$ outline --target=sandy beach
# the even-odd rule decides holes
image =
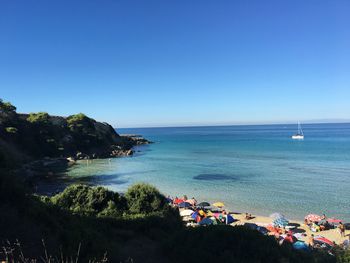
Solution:
[[[317,232],[313,232],[301,221],[291,220],[290,223],[295,223],[300,224],[299,230],[300,229],[306,230],[305,231],[306,237],[299,238],[302,240],[307,242],[308,237],[312,234],[322,236],[336,243],[337,244],[342,244],[347,237],[350,233],[350,230],[346,230],[345,235],[345,237],[341,237],[337,229],[333,229]],[[245,214],[232,214],[237,221],[231,225],[242,225],[245,223],[254,223],[260,226],[267,226],[268,224],[272,224],[273,219],[269,217],[267,217],[256,215],[251,215],[255,218],[248,220],[245,219]]]

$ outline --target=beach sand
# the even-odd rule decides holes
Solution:
[[[316,232],[312,232],[309,227],[304,224],[304,222],[296,220],[290,220],[289,223],[301,225],[297,227],[297,229],[306,231],[302,234],[306,234],[306,236],[302,236],[297,239],[304,241],[308,244],[308,239],[313,233],[315,237],[317,236],[321,236],[326,238],[339,245],[343,243],[347,239],[349,238],[350,234],[350,230],[346,230],[345,237],[341,237],[337,229],[333,229]],[[229,212],[236,221],[230,225],[235,226],[243,225],[246,223],[253,223],[259,226],[267,227],[273,223],[273,218],[269,217],[256,215],[252,214],[252,219],[247,220],[245,217],[246,213],[241,213]],[[190,226],[197,226],[191,223]],[[188,221],[185,216],[184,221]]]
[[[346,230],[345,235],[345,237],[341,237],[337,229],[325,230],[326,231],[316,232],[312,232],[308,227],[304,225],[304,222],[295,220],[291,220],[290,223],[295,223],[300,224],[299,230],[300,229],[306,230],[305,231],[306,237],[303,237],[299,239],[307,242],[308,236],[309,238],[311,234],[322,236],[336,243],[337,244],[341,244],[345,241],[344,240],[348,239],[348,235],[350,235],[350,230]],[[245,219],[245,213],[239,214],[234,213],[232,215],[237,221],[231,225],[242,225],[245,223],[254,223],[260,226],[265,226],[265,228],[268,224],[272,224],[273,219],[269,217],[262,216],[256,215],[251,215],[255,218],[248,220]]]

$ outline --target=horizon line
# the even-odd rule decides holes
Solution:
[[[278,125],[288,125],[297,124],[297,122],[274,122],[270,123],[250,123],[242,124],[244,123],[232,124],[212,124],[204,125],[206,124],[192,125],[179,125],[171,126],[173,125],[165,126],[146,126],[140,127],[142,126],[132,127],[112,127],[115,129],[136,129],[157,128],[175,128],[196,127],[213,127],[244,126],[257,126]],[[305,125],[314,124],[350,124],[350,120],[345,120],[343,121],[339,120],[337,121],[311,121],[299,122],[302,124],[307,124]]]

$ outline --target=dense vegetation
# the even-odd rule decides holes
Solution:
[[[78,154],[93,157],[109,157],[114,149],[129,149],[133,146],[131,141],[119,136],[111,126],[105,123],[97,122],[81,113],[65,117],[51,116],[47,113],[43,112],[26,114],[17,114],[15,106],[8,102],[5,102],[0,99],[0,166],[15,166],[17,162],[23,162],[29,159],[33,159],[45,157],[62,157],[75,156]]]

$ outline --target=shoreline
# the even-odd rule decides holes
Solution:
[[[342,245],[344,241],[350,238],[350,230],[345,230],[345,236],[341,237],[340,233],[339,233],[337,228],[326,230],[315,232],[311,231],[309,227],[305,225],[303,221],[299,220],[294,220],[290,219],[289,224],[296,225],[297,233],[301,233],[301,230],[305,235],[298,236],[298,240],[303,241],[308,244],[308,240],[312,233],[315,237],[320,236],[329,239],[337,245]],[[232,216],[236,221],[228,225],[235,226],[242,226],[247,223],[256,224],[257,226],[266,227],[273,224],[273,218],[256,214],[250,214],[252,217],[252,219],[245,219],[246,212],[242,213],[243,212],[237,212],[226,210],[228,214]],[[183,217],[183,222],[188,222],[185,217]],[[180,208],[179,212],[186,209]],[[194,227],[192,224],[187,227]],[[273,236],[270,232],[268,235]],[[201,226],[196,226],[199,227]]]
[[[307,242],[308,237],[312,234],[315,236],[319,235],[324,237],[339,245],[343,243],[347,238],[348,240],[348,235],[350,235],[350,230],[346,230],[345,233],[345,237],[341,237],[337,229],[336,228],[334,229],[326,230],[318,232],[312,232],[309,227],[306,226],[303,221],[295,220],[290,220],[290,223],[295,223],[301,225],[297,228],[300,229],[305,230],[305,234],[308,236],[303,236],[299,238],[301,240]],[[245,214],[232,214],[237,217],[236,218],[241,220],[232,224],[236,225],[240,225],[246,223],[254,223],[260,226],[265,226],[272,223],[273,219],[269,217],[252,214],[255,218],[254,219],[246,220],[244,218]]]

